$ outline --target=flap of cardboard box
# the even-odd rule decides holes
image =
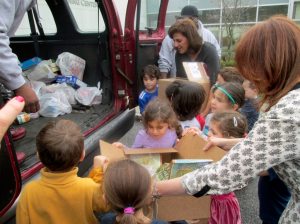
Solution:
[[[205,196],[200,198],[196,198],[192,196],[186,195],[181,196],[166,196],[159,199],[155,209],[157,210],[157,219],[171,221],[181,220],[184,219],[188,220],[199,219],[205,219],[209,218],[210,214],[210,203],[211,201],[210,196]]]
[[[151,154],[164,154],[177,153],[177,150],[173,148],[152,148],[132,149],[128,148],[122,149],[118,148],[113,145],[102,140],[100,140],[100,150],[101,150],[100,154],[105,156],[109,158],[111,161],[125,158],[130,155],[134,155]]]
[[[115,161],[120,159],[124,159],[126,157],[124,151],[121,149],[114,146],[113,145],[102,140],[101,139],[99,143],[100,145],[100,154],[105,156],[109,158],[111,162],[112,161]]]
[[[225,151],[220,148],[216,146],[212,146],[209,150],[205,151],[204,152],[203,147],[208,143],[204,139],[197,135],[189,134],[188,134],[181,138],[181,139],[174,148],[178,151],[177,157],[181,159],[211,159],[216,162],[217,161],[221,159],[226,153],[226,151]]]
[[[148,154],[152,153],[150,154],[165,153],[178,153],[176,152],[178,151],[173,148],[147,148],[137,149],[128,148],[124,149],[124,151],[125,155],[129,155],[144,154]]]

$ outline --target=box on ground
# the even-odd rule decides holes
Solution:
[[[153,149],[119,149],[110,144],[100,140],[100,146],[101,154],[107,156],[112,161],[131,157],[133,155],[144,155],[159,154],[162,162],[169,162],[173,159],[211,159],[214,161],[218,161],[225,155],[225,151],[217,147],[213,147],[207,151],[202,150],[203,146],[208,143],[199,136],[185,135],[178,143],[175,148],[163,149],[151,148]],[[198,219],[200,223],[206,223],[210,215],[210,196],[206,196],[198,198],[187,195],[183,195],[181,196],[165,196],[160,198],[157,202],[156,213],[157,219],[168,221]]]

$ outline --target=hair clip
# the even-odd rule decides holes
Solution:
[[[238,126],[238,122],[236,118],[237,117],[233,117],[233,121],[234,127],[237,127]]]
[[[135,210],[135,208],[133,207],[127,207],[125,208],[124,209],[124,214],[134,214]]]

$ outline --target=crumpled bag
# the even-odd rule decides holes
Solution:
[[[44,82],[36,81],[29,81],[29,84],[36,94],[38,98],[40,98],[42,94],[42,89],[47,86],[46,85]]]
[[[41,91],[40,91],[42,96],[43,95],[49,93],[60,92],[58,93],[65,97],[66,97],[69,103],[72,104],[76,104],[75,95],[75,89],[74,89],[70,86],[65,83],[60,83],[62,84],[54,84],[42,87]]]
[[[31,81],[40,81],[46,83],[50,83],[55,79],[56,75],[57,74],[53,73],[49,65],[49,64],[53,62],[50,60],[44,60],[38,64],[29,71],[28,70],[27,78]]]
[[[99,84],[98,87],[81,87],[75,91],[75,99],[80,103],[86,106],[92,106],[90,105],[100,104],[102,101],[102,89],[99,88]]]
[[[71,105],[68,101],[67,97],[64,95],[62,91],[58,91],[56,92],[50,93],[46,93],[40,97],[40,108],[39,113],[41,116],[48,117],[56,117],[60,115],[71,113],[72,109]]]
[[[57,66],[60,68],[61,74],[65,76],[70,75],[75,75],[78,79],[82,80],[86,62],[85,61],[85,60],[71,53],[67,52],[62,52],[64,53],[59,54],[57,59],[56,62]]]

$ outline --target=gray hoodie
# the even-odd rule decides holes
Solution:
[[[9,37],[14,35],[22,20],[27,10],[31,8],[36,4],[36,0],[1,0],[0,3],[0,82],[5,85],[5,87],[11,90],[15,90],[24,85],[25,81],[22,75],[21,67],[18,64],[18,59],[16,55],[12,51],[9,45],[10,44]]]

